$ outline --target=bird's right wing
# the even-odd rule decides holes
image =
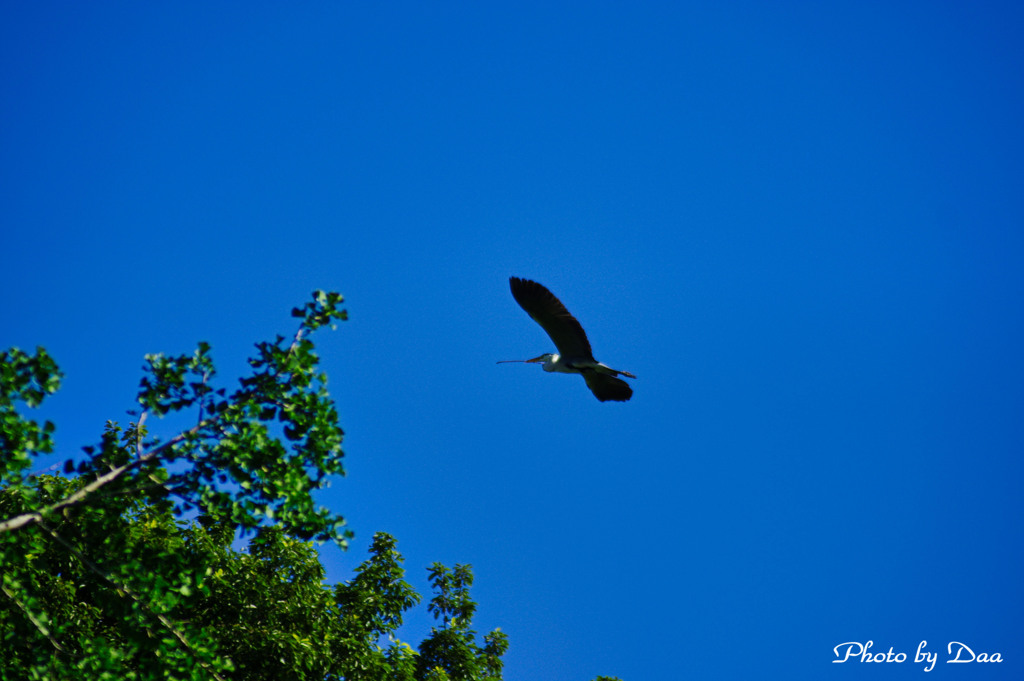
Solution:
[[[634,392],[627,382],[609,375],[590,370],[583,373],[588,387],[599,401],[628,401]]]
[[[516,301],[545,331],[554,343],[560,355],[566,358],[578,359],[583,358],[592,358],[592,350],[582,326],[568,311],[562,303],[544,286],[534,281],[511,277],[510,282],[511,291]]]

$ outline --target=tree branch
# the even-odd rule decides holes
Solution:
[[[195,427],[176,436],[167,442],[144,454],[141,452],[142,444],[142,428],[148,412],[143,411],[136,427],[138,438],[136,446],[138,456],[136,460],[112,470],[96,479],[67,498],[41,510],[23,514],[0,522],[0,533],[13,531],[30,524],[40,523],[44,516],[84,502],[88,496],[131,470],[160,455],[169,448],[206,427],[214,424],[222,418],[219,416],[199,422]],[[304,336],[308,326],[308,320],[300,324],[286,354],[294,352]],[[200,419],[202,414],[202,404],[200,410]]]
[[[66,654],[66,650],[51,635],[48,629],[7,587],[5,584],[0,589],[24,614],[27,618],[37,629],[51,644],[58,653],[62,654]]]
[[[167,442],[141,455],[132,462],[113,469],[107,473],[99,477],[70,496],[39,511],[22,514],[4,521],[0,523],[0,532],[12,531],[33,523],[40,523],[44,516],[84,502],[87,497],[111,482],[119,478],[129,471],[159,456],[171,447],[197,432],[218,419],[212,419],[203,422],[189,430],[179,434]]]
[[[144,602],[125,584],[119,584],[107,573],[56,532],[53,528],[39,519],[38,523],[43,530],[64,547],[90,570],[106,582],[120,594],[128,596],[144,611],[155,617],[184,647],[203,668],[219,681],[225,681],[194,648],[185,637],[164,614],[152,612]]]

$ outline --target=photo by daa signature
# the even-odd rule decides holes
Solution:
[[[883,652],[871,652],[874,642],[870,640],[865,643],[857,642],[844,642],[834,647],[835,658],[832,663],[860,662],[873,663],[902,663],[908,660],[908,654],[904,652],[895,652],[893,647]],[[961,663],[1000,663],[1004,660],[999,652],[976,652],[968,644],[957,641],[950,641],[947,646],[947,656],[946,663],[954,664]],[[926,651],[927,641],[922,640],[915,651],[913,662],[924,665],[924,671],[931,671],[938,660],[939,653]]]

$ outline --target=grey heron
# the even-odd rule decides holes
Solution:
[[[558,353],[547,353],[528,360],[505,360],[497,363],[517,362],[540,363],[546,372],[582,374],[588,387],[599,401],[626,401],[630,399],[633,391],[627,382],[617,377],[622,376],[635,379],[634,375],[628,372],[614,369],[594,359],[589,341],[581,325],[546,287],[536,282],[516,277],[509,277],[511,292],[517,302],[544,330],[556,346]]]

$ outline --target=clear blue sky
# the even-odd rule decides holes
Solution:
[[[0,13],[0,346],[48,347],[68,376],[41,416],[55,420],[63,455],[97,441],[105,419],[127,422],[146,352],[189,353],[201,339],[211,343],[226,386],[243,371],[254,342],[293,331],[289,310],[317,287],[344,293],[352,321],[317,339],[345,430],[349,474],[322,498],[358,533],[351,552],[323,554],[332,580],[345,579],[378,529],[397,535],[412,582],[424,590],[430,561],[474,565],[481,632],[499,626],[511,636],[507,680],[558,681],[613,674],[629,681],[692,678],[913,678],[916,664],[832,664],[834,645],[853,640],[912,654],[921,639],[935,652],[954,639],[1007,659],[1002,665],[937,665],[939,678],[1024,678],[1024,500],[1024,9],[1010,2],[357,3],[312,1],[300,3],[4,3]],[[553,290],[586,327],[599,360],[637,374],[632,402],[599,404],[577,377],[545,374],[536,366],[494,364],[554,349],[508,294],[509,275],[534,278]],[[407,631],[415,642],[431,621],[421,608]]]

